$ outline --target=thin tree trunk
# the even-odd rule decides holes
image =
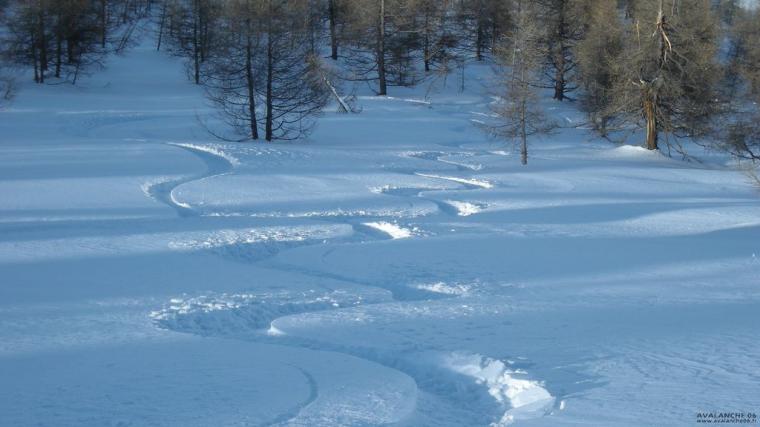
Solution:
[[[657,113],[656,109],[657,97],[653,88],[646,88],[644,103],[644,113],[646,121],[646,147],[650,150],[657,150],[658,148]]]
[[[101,0],[100,6],[100,28],[101,48],[106,48],[107,38],[108,16],[108,0]]]
[[[161,51],[160,50],[162,42],[165,23],[167,10],[167,2],[165,1],[162,9],[160,21],[158,38],[157,43],[157,51]]]
[[[200,60],[203,64],[206,60],[208,52],[208,42],[209,26],[207,12],[199,8],[198,14],[199,18],[200,33],[199,36]]]
[[[564,41],[567,36],[565,10],[566,2],[562,1],[559,7],[559,12],[557,32],[557,43],[558,43],[555,61],[556,71],[554,81],[554,99],[561,101],[565,100],[566,76],[565,45]]]
[[[272,97],[273,93],[273,45],[272,12],[272,0],[269,0],[268,23],[267,46],[267,54],[266,99],[265,139],[268,141],[272,141],[273,137],[273,101]]]
[[[38,56],[37,41],[34,36],[34,32],[32,32],[31,47],[32,58],[33,62],[34,74],[34,79],[35,83],[42,83],[40,79],[40,72],[38,64]]]
[[[426,72],[430,72],[430,36],[429,21],[429,17],[428,13],[425,13],[425,21],[424,44],[424,49],[423,53],[424,61],[424,68]]]
[[[328,8],[329,14],[329,24],[331,44],[331,57],[334,61],[338,59],[338,49],[337,30],[336,15],[335,4],[335,0],[329,0]]]
[[[45,24],[44,7],[41,1],[39,2],[38,25],[39,46],[40,74],[40,83],[44,82],[44,72],[48,70],[47,45],[46,31]]]
[[[256,112],[255,94],[254,79],[252,67],[252,51],[251,30],[250,19],[248,22],[246,52],[246,73],[248,97],[248,102],[251,136],[254,141],[259,139],[258,130]]]
[[[386,71],[385,64],[385,0],[380,0],[379,20],[378,25],[377,56],[377,62],[379,82],[379,95],[387,95]]]
[[[560,50],[558,55],[556,59],[557,60],[555,76],[554,89],[554,94],[553,98],[562,102],[565,98],[565,88],[566,84],[565,79],[565,60],[562,45],[560,45]]]
[[[200,83],[200,54],[199,39],[199,22],[198,24],[199,16],[199,9],[197,5],[197,0],[196,0],[193,21],[193,48],[194,70],[194,80],[196,85]]]
[[[58,19],[56,35],[56,49],[55,72],[55,78],[61,78],[62,56],[62,42],[63,44],[62,35],[62,19],[60,13],[58,15]]]
[[[66,43],[67,49],[66,47],[67,55],[67,63],[69,64],[73,64],[77,62],[76,42],[75,42],[71,37],[67,38]]]
[[[527,165],[528,159],[527,135],[526,128],[526,109],[527,107],[525,99],[520,100],[520,127],[521,149],[521,165]]]

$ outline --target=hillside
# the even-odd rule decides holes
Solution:
[[[43,86],[24,83],[13,102],[0,115],[0,425],[178,425],[425,426],[692,425],[700,411],[756,411],[760,385],[760,344],[757,327],[760,298],[760,197],[752,182],[719,154],[698,152],[701,163],[600,139],[581,125],[585,119],[572,102],[545,101],[545,111],[565,126],[532,142],[530,164],[522,167],[511,143],[490,138],[476,125],[489,110],[489,66],[469,66],[464,93],[453,83],[393,89],[388,97],[358,92],[361,114],[340,114],[329,104],[309,139],[292,142],[222,142],[209,135],[202,123],[215,120],[201,90],[186,80],[182,62],[157,51],[148,36],[138,47],[108,59],[107,68],[73,85]]]

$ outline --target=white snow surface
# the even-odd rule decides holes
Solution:
[[[571,125],[549,137],[532,139],[528,166],[521,166],[510,143],[490,139],[471,122],[489,120],[488,65],[468,65],[463,92],[457,82],[438,80],[412,88],[391,88],[394,96],[378,98],[359,86],[361,114],[338,114],[328,105],[313,135],[304,141],[279,143],[216,141],[201,124],[221,126],[198,88],[187,81],[182,62],[156,50],[148,34],[141,44],[74,86],[22,84],[16,100],[0,112],[0,426],[209,426],[271,425],[280,426],[601,426],[694,425],[697,411],[757,412],[760,393],[760,345],[757,329],[760,304],[760,191],[725,158],[686,144],[699,163],[601,140],[577,125],[584,119],[574,104],[545,101],[546,114]]]
[[[376,222],[370,222],[363,224],[371,228],[376,229],[388,235],[393,239],[401,239],[411,237],[413,236],[413,232],[396,224],[384,221],[380,221]]]

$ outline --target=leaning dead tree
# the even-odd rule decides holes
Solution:
[[[697,137],[705,135],[709,130],[710,120],[717,107],[715,101],[719,72],[719,67],[716,61],[718,31],[709,0],[640,0],[635,3],[633,14],[626,28],[623,53],[614,69],[615,89],[613,94],[614,102],[607,114],[625,122],[643,128],[645,132],[646,147],[651,150],[660,148],[660,137],[664,136],[668,144],[668,137]]]

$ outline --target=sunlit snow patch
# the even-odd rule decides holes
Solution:
[[[400,227],[399,225],[388,222],[382,221],[375,222],[371,222],[365,223],[363,225],[367,226],[380,231],[389,235],[393,239],[400,239],[412,237],[414,235],[412,230]]]
[[[508,426],[517,420],[536,418],[546,415],[554,405],[555,398],[544,388],[540,382],[515,377],[519,372],[509,369],[503,362],[475,354],[459,353],[454,353],[445,358],[444,362],[447,367],[455,372],[474,378],[477,383],[486,386],[490,395],[498,402],[507,408],[501,419],[491,424],[494,427]]]
[[[469,216],[481,212],[482,208],[480,206],[467,202],[448,200],[444,202],[450,205],[455,208],[459,216]]]
[[[468,294],[471,289],[471,285],[461,284],[448,284],[444,282],[437,282],[435,283],[419,284],[413,285],[414,288],[426,291],[444,295],[464,295]]]
[[[463,178],[437,175],[420,173],[415,173],[415,175],[423,177],[430,178],[445,180],[467,185],[488,189],[493,188],[493,184],[487,181],[471,178]]]

